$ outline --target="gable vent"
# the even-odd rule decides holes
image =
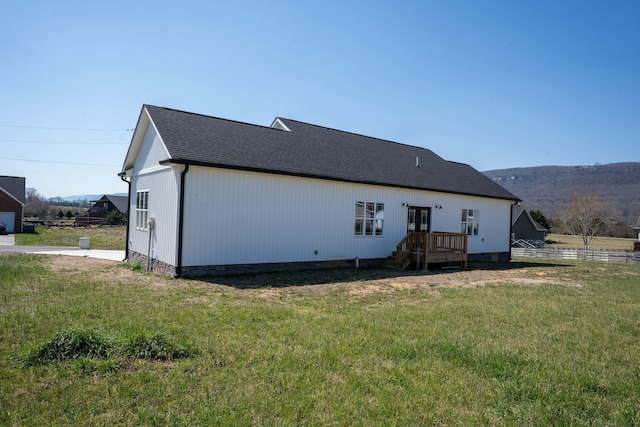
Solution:
[[[290,129],[279,119],[281,118],[276,118],[273,122],[271,126],[272,128],[281,130],[285,131],[290,132]]]

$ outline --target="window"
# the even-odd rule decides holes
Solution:
[[[138,191],[136,199],[136,228],[138,229],[147,230],[148,208],[148,191]]]
[[[355,209],[355,222],[354,233],[358,236],[370,236],[374,235],[379,236],[383,235],[384,212],[384,203],[364,202],[356,202]]]
[[[461,222],[461,233],[473,236],[477,236],[479,229],[479,211],[471,209],[462,209]]]

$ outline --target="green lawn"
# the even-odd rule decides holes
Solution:
[[[105,227],[73,228],[36,228],[36,233],[23,233],[15,235],[15,244],[21,246],[55,246],[78,247],[80,237],[90,237],[90,245],[92,249],[117,250],[125,250],[126,230],[125,226],[103,226]]]
[[[477,425],[640,425],[640,266],[520,260],[509,264],[471,264],[471,270],[433,274],[399,273],[386,270],[348,269],[219,278],[212,282],[179,280],[138,273],[126,265],[82,258],[76,260],[32,255],[1,255],[0,260],[0,425],[264,425],[268,426]],[[72,355],[70,360],[25,364],[27,354],[59,338],[64,331],[83,331],[120,342],[132,336],[162,336],[169,344],[194,350],[185,357],[161,360],[117,352],[95,357]]]

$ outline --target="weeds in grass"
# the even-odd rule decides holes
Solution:
[[[127,336],[119,343],[119,352],[127,357],[150,360],[172,360],[186,358],[197,355],[199,352],[192,344],[177,345],[168,341],[166,337],[158,333],[148,336],[143,333],[135,333]]]
[[[134,263],[126,262],[122,265],[124,265],[124,267],[134,272],[140,273],[144,273],[145,271],[145,267],[140,263],[138,262]]]
[[[75,359],[79,357],[100,358],[108,358],[112,353],[113,344],[110,339],[93,330],[84,330],[80,331],[63,331],[56,334],[47,342],[39,346],[28,351],[25,357],[22,358],[22,366],[29,366]]]
[[[74,331],[63,331],[56,334],[47,342],[27,351],[25,355],[19,358],[20,366],[24,367],[71,360],[75,360],[83,369],[108,370],[118,366],[118,361],[112,361],[98,365],[92,359],[106,359],[131,358],[149,360],[172,360],[191,357],[200,353],[192,344],[180,345],[172,343],[163,335],[159,333],[148,336],[144,333],[137,333],[129,335],[121,339],[110,337],[91,329]]]

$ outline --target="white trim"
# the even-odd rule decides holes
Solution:
[[[270,127],[276,129],[280,129],[289,132],[291,132],[289,128],[277,117],[278,118],[275,118]]]
[[[171,168],[170,166],[158,165],[152,167],[144,169],[139,171],[136,176],[140,176],[154,173],[163,171]]]
[[[19,200],[9,192],[2,187],[0,185],[0,190],[2,191],[17,202],[23,207],[24,207],[26,206],[27,205]]]
[[[142,111],[137,124],[128,149],[123,166],[122,171],[125,172],[134,168],[141,149],[150,126],[154,129],[156,136],[160,141],[167,155],[167,160],[171,160],[171,156],[159,132],[147,110],[146,105],[145,105]]]

